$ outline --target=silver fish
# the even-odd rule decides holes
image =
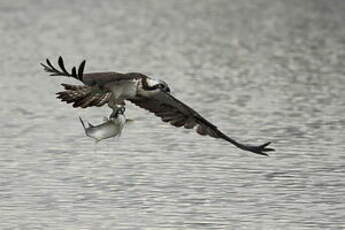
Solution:
[[[81,123],[84,129],[86,135],[94,139],[98,142],[105,139],[117,136],[120,136],[126,122],[126,118],[124,114],[125,109],[126,108],[122,107],[118,109],[113,111],[109,118],[105,118],[105,122],[95,126],[88,122],[87,121],[88,126],[87,128],[83,120],[79,117]]]

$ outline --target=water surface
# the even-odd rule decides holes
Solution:
[[[47,1],[0,1],[0,66],[1,70],[0,157],[0,229],[341,229],[345,228],[345,181],[344,177],[345,169],[345,79],[344,75],[345,51],[345,2],[338,0],[276,1],[272,0],[246,1],[153,1]],[[59,55],[64,56],[68,68],[87,58],[86,71],[114,70],[121,72],[138,71],[168,82],[175,96],[192,106],[226,133],[240,141],[256,144],[272,141],[277,151],[268,158],[242,151],[223,141],[199,136],[191,132],[169,126],[150,114],[132,105],[127,106],[127,115],[136,121],[127,126],[121,139],[102,142],[96,145],[85,136],[78,120],[79,115],[96,122],[111,111],[107,108],[79,110],[56,100],[54,94],[61,89],[59,83],[75,81],[58,77],[48,77],[38,64],[48,57],[55,61]]]

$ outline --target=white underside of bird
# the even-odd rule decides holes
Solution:
[[[139,95],[143,97],[149,97],[159,92],[159,89],[150,91],[143,90],[143,87],[141,81],[142,80],[134,79],[133,80],[116,82],[111,82],[105,85],[104,88],[112,92],[112,95],[109,102],[108,101],[108,106],[112,108],[113,109],[117,108],[120,105],[125,105],[124,100],[129,99],[133,99],[137,97]],[[150,85],[155,85],[159,84],[159,81],[154,79],[147,79],[147,84]]]

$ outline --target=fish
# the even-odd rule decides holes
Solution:
[[[81,117],[79,115],[79,119],[84,129],[86,136],[95,139],[96,143],[102,140],[114,137],[121,136],[121,134],[127,121],[127,120],[124,114],[125,109],[123,107],[113,111],[109,118],[105,117],[104,122],[98,125],[94,125],[89,122],[87,122],[87,126]]]

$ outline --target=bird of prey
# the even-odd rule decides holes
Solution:
[[[60,55],[58,62],[60,69],[55,68],[47,58],[45,64],[41,63],[45,71],[50,73],[50,76],[61,76],[70,77],[81,81],[83,85],[60,84],[64,87],[64,91],[57,93],[57,98],[67,103],[72,103],[73,107],[79,107],[84,108],[94,106],[102,106],[106,104],[114,110],[121,106],[125,105],[125,101],[129,101],[161,118],[162,122],[167,122],[176,127],[183,127],[187,129],[195,129],[197,133],[204,136],[207,135],[214,138],[219,138],[229,142],[242,150],[249,151],[254,153],[268,156],[267,152],[274,151],[274,149],[267,147],[271,142],[260,145],[253,145],[243,144],[226,135],[210,122],[193,109],[170,94],[170,89],[165,81],[160,80],[156,80],[140,73],[134,72],[129,73],[107,72],[84,73],[85,64],[86,60],[82,61],[78,68],[73,67],[69,73],[65,67],[63,59]]]

